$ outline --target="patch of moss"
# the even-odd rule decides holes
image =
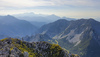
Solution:
[[[3,41],[9,39],[7,38],[3,38],[5,39],[1,39],[0,41]]]
[[[71,54],[70,57],[81,57],[76,54]]]
[[[12,48],[14,47],[10,48],[10,51],[14,49]]]
[[[35,49],[29,48],[25,45],[27,44],[24,44],[21,40],[20,43],[21,44],[15,43],[19,40],[17,39],[13,39],[12,37],[12,44],[20,50],[21,50],[22,53],[27,52],[28,52],[29,56],[30,57],[36,57],[35,53],[33,52],[34,50]],[[11,50],[13,49],[12,47]]]
[[[61,55],[62,48],[57,44],[52,44],[50,49],[53,57],[60,57]]]

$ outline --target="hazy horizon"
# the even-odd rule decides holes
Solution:
[[[0,0],[0,15],[6,15],[10,14],[8,15],[19,14],[33,12],[36,14],[41,14],[50,15],[54,14],[61,17],[65,16],[71,18],[78,18],[76,19],[85,18],[100,18],[99,16],[100,12],[100,0],[20,0],[22,1],[14,0]]]

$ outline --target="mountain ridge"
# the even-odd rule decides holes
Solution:
[[[94,56],[98,57],[99,55],[98,53],[100,53],[98,50],[100,49],[98,49],[100,47],[99,43],[100,44],[100,30],[99,29],[100,29],[100,22],[97,21],[91,18],[90,19],[79,19],[80,20],[68,21],[67,23],[69,24],[66,24],[66,28],[62,30],[64,30],[58,33],[58,34],[53,35],[52,39],[53,39],[59,42],[58,43],[61,47],[66,48],[67,50],[70,50],[71,52],[73,52],[73,53],[78,53],[81,57],[94,57]],[[56,31],[59,31],[59,29],[58,28],[60,27],[63,28],[64,27],[58,26],[58,28],[56,27],[57,25],[55,25],[57,21],[53,23],[55,26],[52,26],[52,23],[49,23],[49,25],[48,24],[44,26],[47,27],[47,26],[51,26],[51,27],[48,27],[51,28],[52,30],[54,30],[52,33],[50,30],[48,30],[48,28],[46,29],[43,28],[44,29],[42,32],[45,32],[47,35],[51,36],[51,34],[53,34],[55,32],[55,29],[58,29],[58,30],[56,30]],[[52,42],[57,43],[55,41]],[[58,23],[61,24],[61,22]],[[55,28],[55,29],[53,29],[53,27]],[[65,45],[68,45],[68,46]],[[49,32],[47,33],[47,32]],[[92,44],[94,44],[92,45]],[[70,46],[68,47],[68,46]],[[66,20],[65,21],[66,21]],[[69,22],[69,23],[68,22]],[[43,27],[43,26],[42,26]],[[64,41],[64,42],[63,41]],[[91,48],[90,48],[91,47]],[[75,51],[76,50],[76,51]],[[92,52],[91,52],[92,51]]]
[[[69,55],[67,51],[63,50],[59,45],[47,43],[48,42],[31,42],[33,43],[26,42],[22,40],[22,41],[18,39],[10,38],[6,38],[1,40],[0,41],[0,48],[1,46],[0,51],[0,55],[1,53],[0,57],[13,57],[11,56],[16,57],[57,57],[55,56],[60,57],[67,57],[71,56],[72,57],[72,56],[79,57],[78,55],[74,55],[74,54]]]
[[[12,16],[8,15],[6,16],[0,16],[0,35],[6,35],[10,37],[14,37],[17,36],[15,37],[21,36],[30,35],[35,33],[35,30],[37,30],[37,27],[33,25],[29,22],[24,20],[20,20]]]
[[[32,12],[30,13],[17,14],[13,15],[14,16],[19,19],[23,19],[29,21],[44,22],[48,23],[53,22],[59,19],[65,19],[70,21],[71,20],[77,20],[73,18],[68,18],[64,16],[65,17],[60,17],[55,15],[55,14],[48,15],[42,14],[36,14]]]

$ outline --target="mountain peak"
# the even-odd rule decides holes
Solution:
[[[12,15],[8,15],[6,16],[10,16]]]
[[[97,21],[95,19],[91,18],[89,18],[88,21]]]
[[[10,15],[5,15],[7,16],[0,16],[0,22],[4,23],[8,22],[6,23],[11,23],[15,21],[16,21],[20,20]]]
[[[3,47],[1,48],[0,49],[1,54],[0,57],[13,57],[11,56],[16,57],[69,57],[69,56],[68,52],[62,49],[59,45],[55,44],[51,44],[43,41],[44,42],[33,42],[31,43],[19,40],[20,39],[7,38],[0,40],[0,47]],[[74,56],[76,57],[75,54]],[[71,54],[70,56],[72,56]]]
[[[23,20],[20,20],[10,15],[6,15],[8,16],[0,16],[0,28],[1,26],[0,31],[0,35],[3,35],[1,34],[6,35],[12,37],[17,36],[21,36],[34,34],[35,30],[37,30],[37,27],[33,25],[27,21]],[[17,29],[16,30],[16,28],[17,28]],[[24,29],[23,30],[23,28],[24,28]],[[1,38],[2,38],[2,37],[1,36]]]
[[[15,18],[15,17],[11,15],[7,15],[6,17],[10,17]]]
[[[80,19],[75,21],[82,22],[90,23],[95,22],[99,22],[92,18],[86,19],[81,18],[83,19]]]

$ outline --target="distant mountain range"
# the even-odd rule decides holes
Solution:
[[[8,15],[6,16],[0,16],[0,36],[1,38],[8,37],[16,37],[20,36],[20,37],[28,35],[30,35],[34,34],[37,29],[37,27],[33,25],[29,22],[24,20],[20,20],[12,16]]]
[[[73,53],[78,54],[82,57],[98,57],[100,56],[99,52],[100,54],[100,29],[99,31],[100,27],[100,22],[97,21],[91,18],[89,19],[81,19],[72,21],[68,21],[64,19],[58,20],[54,22],[44,25],[38,30],[38,33],[40,33],[48,35],[52,40],[50,40],[47,42],[55,43],[59,44],[61,47],[66,48],[66,49],[71,51]],[[35,37],[35,40],[38,39],[38,38]],[[41,38],[39,38],[38,42],[40,39]]]
[[[43,22],[44,22],[48,23],[53,22],[59,19],[65,19],[70,21],[71,20],[76,20],[73,18],[61,17],[54,15],[55,14],[50,15],[38,14],[34,14],[32,11],[31,13],[27,13],[12,15],[19,19],[30,21]]]

